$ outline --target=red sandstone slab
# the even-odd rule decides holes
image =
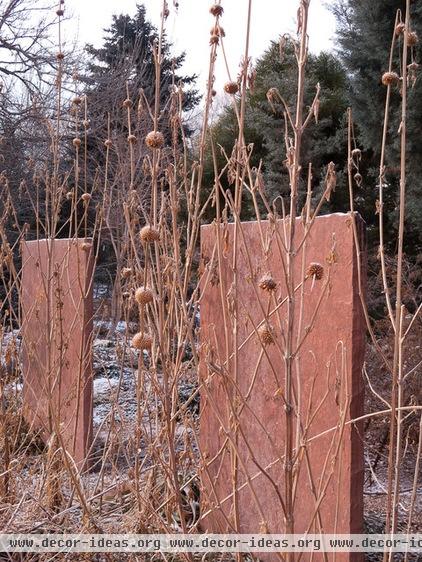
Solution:
[[[93,298],[92,288],[93,254],[91,242],[84,239],[57,239],[25,242],[22,246],[22,332],[23,352],[22,356],[24,381],[23,393],[25,418],[47,440],[51,434],[59,431],[67,451],[81,469],[91,443],[92,435],[92,330]]]
[[[235,441],[238,454],[237,501],[241,533],[286,533],[283,511],[278,493],[285,499],[283,468],[286,424],[283,397],[285,386],[282,328],[286,327],[286,291],[282,263],[286,258],[282,243],[285,232],[283,222],[271,223],[263,220],[260,228],[257,222],[243,223],[238,233],[237,268],[237,294],[234,289],[233,258],[234,224],[221,227],[220,249],[216,224],[201,227],[201,253],[203,268],[201,306],[201,355],[200,376],[205,388],[201,394],[200,444],[206,461],[201,471],[202,486],[201,497],[202,528],[214,532],[234,532],[233,471],[233,448],[227,434]],[[294,373],[294,392],[300,402],[297,408],[303,430],[306,425],[305,447],[300,448],[301,459],[295,499],[295,532],[360,533],[363,525],[363,445],[360,435],[361,425],[345,425],[341,420],[341,409],[345,411],[345,419],[355,418],[363,414],[363,382],[361,374],[364,356],[365,326],[359,295],[356,252],[354,246],[352,223],[349,215],[337,214],[317,218],[306,243],[295,262],[295,287],[302,281],[302,260],[305,270],[312,261],[324,266],[324,279],[304,282],[302,335],[308,325],[313,327],[298,351],[299,362]],[[255,331],[267,311],[277,308],[271,319],[277,344],[262,347]],[[273,298],[258,286],[260,278],[269,271],[279,285]],[[233,328],[235,314],[238,320],[237,387],[232,382],[235,375]],[[361,560],[361,554],[336,554],[336,562]],[[302,295],[299,288],[296,292],[296,335]],[[297,218],[296,245],[303,237],[303,223]],[[358,235],[364,244],[364,222],[357,216]],[[316,497],[320,498],[318,517],[314,517]],[[218,276],[218,258],[220,254],[223,276]],[[275,555],[261,555],[262,560],[275,560]],[[321,433],[337,426],[341,428],[317,437]],[[336,444],[340,431],[343,435],[338,450]],[[323,555],[317,554],[312,560],[321,560]],[[267,468],[267,475],[262,474],[260,467]],[[310,560],[305,553],[301,560]],[[264,253],[263,244],[269,248]]]

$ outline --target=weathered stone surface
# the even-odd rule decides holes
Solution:
[[[22,334],[23,350],[22,354],[24,381],[23,393],[24,401],[24,414],[28,422],[48,440],[53,431],[60,434],[66,449],[81,469],[92,440],[92,317],[93,311],[92,288],[93,255],[92,246],[89,240],[56,239],[25,242],[22,246]]]
[[[237,472],[239,531],[245,533],[265,532],[282,534],[286,530],[279,492],[284,499],[284,457],[286,417],[283,399],[285,384],[282,328],[286,334],[286,288],[282,264],[286,257],[283,249],[284,231],[283,220],[275,224],[264,222],[242,223],[237,235],[237,295],[234,290],[233,257],[234,225],[230,224],[218,234],[216,224],[202,227],[201,255],[203,266],[201,304],[201,359],[200,374],[202,383],[200,443],[205,460],[201,473],[202,485],[202,528],[215,532],[233,532],[234,513],[233,490],[233,441],[238,451]],[[311,328],[298,353],[294,373],[294,392],[299,401],[300,423],[307,433],[299,442],[301,462],[295,495],[295,532],[331,532],[356,533],[361,531],[363,520],[363,447],[360,435],[361,426],[341,423],[342,410],[347,421],[363,414],[363,381],[361,373],[364,355],[365,325],[359,296],[357,258],[354,246],[352,223],[350,215],[336,214],[318,217],[295,263],[295,287],[301,284],[302,274],[312,262],[322,264],[325,273],[321,280],[308,279],[296,292],[295,348],[303,336],[297,336],[301,316],[301,335]],[[256,331],[268,310],[277,308],[270,321],[274,329],[275,344],[261,347]],[[278,285],[273,297],[259,286],[260,278],[270,272]],[[233,320],[236,315],[238,320],[237,380],[235,384],[235,358],[233,354]],[[361,555],[337,554],[336,561],[361,560]],[[364,245],[364,222],[357,216],[358,236]],[[304,234],[302,222],[297,218],[296,246]],[[316,498],[320,498],[318,515],[314,518]],[[261,555],[262,560],[275,560],[274,555]],[[217,274],[220,255],[223,275]],[[267,475],[263,475],[260,468],[267,468]],[[306,447],[300,447],[301,441],[307,441]],[[312,560],[322,560],[320,553]],[[365,281],[364,262],[362,276]],[[341,443],[337,451],[340,432]]]

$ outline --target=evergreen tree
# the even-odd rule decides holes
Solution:
[[[286,150],[284,140],[285,129],[282,104],[276,101],[270,105],[267,94],[271,88],[276,88],[294,115],[297,91],[297,67],[293,46],[287,45],[281,57],[279,43],[274,41],[269,48],[257,62],[254,88],[248,95],[245,123],[245,139],[247,144],[251,143],[255,146],[251,161],[252,166],[258,167],[261,160],[266,193],[270,202],[279,196],[289,196],[289,182],[287,169],[283,162],[286,158]],[[315,198],[321,193],[321,187],[328,163],[332,161],[336,164],[338,186],[330,202],[325,205],[324,211],[348,210],[348,194],[345,185],[345,168],[347,156],[347,128],[345,122],[345,116],[348,102],[347,95],[347,76],[340,62],[331,53],[322,53],[317,56],[309,53],[305,92],[305,107],[311,107],[318,83],[321,88],[319,113],[317,124],[313,118],[306,131],[303,148],[301,192],[303,203],[306,190],[308,164],[313,163],[313,187]],[[215,141],[223,147],[226,153],[230,155],[237,133],[237,124],[233,109],[228,105],[212,129]],[[212,162],[210,157],[206,177],[211,186],[213,179]],[[219,154],[220,164],[224,165],[224,157]],[[245,214],[251,209],[246,203]]]
[[[153,49],[158,42],[159,36],[157,29],[147,20],[145,6],[138,5],[134,16],[125,15],[113,16],[112,26],[107,30],[103,45],[100,49],[87,44],[86,50],[89,56],[88,71],[83,79],[86,85],[91,122],[91,133],[103,140],[107,137],[107,112],[111,117],[111,128],[115,131],[126,130],[125,114],[122,110],[122,101],[127,98],[127,89],[132,100],[136,105],[140,99],[141,89],[150,107],[154,107],[156,80]],[[179,85],[184,85],[183,110],[188,111],[194,108],[200,100],[198,94],[194,87],[196,75],[182,75],[178,74],[185,60],[185,53],[172,56],[171,45],[164,35],[162,46],[162,58],[160,84],[160,109],[168,114],[171,91]],[[168,120],[164,114],[161,127],[164,133],[168,132]]]
[[[386,89],[381,80],[383,74],[388,68],[391,42],[394,33],[397,10],[401,10],[401,16],[404,21],[406,1],[402,0],[337,0],[333,7],[338,26],[337,35],[338,53],[350,76],[350,97],[358,133],[358,139],[363,149],[367,151],[369,166],[368,188],[365,195],[366,201],[374,213],[377,188]],[[422,82],[418,79],[409,83],[408,107],[407,186],[407,232],[412,244],[407,249],[417,249],[422,223],[422,205],[420,200],[422,177],[422,146],[420,142],[420,130],[422,123]],[[397,208],[399,181],[399,156],[400,137],[398,133],[400,122],[400,86],[392,90],[390,119],[387,143],[385,203],[386,230],[393,244],[397,215]],[[421,38],[422,32],[422,6],[418,3],[411,3],[411,27]],[[398,35],[396,43],[393,70],[400,75],[401,67],[402,35]],[[420,61],[421,47],[417,45],[409,51],[409,63]]]

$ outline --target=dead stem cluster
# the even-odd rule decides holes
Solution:
[[[368,469],[378,481],[383,501],[379,511],[387,530],[414,528],[416,510],[421,507],[419,465],[422,448],[422,430],[410,445],[405,438],[406,424],[422,426],[422,406],[406,390],[420,371],[420,361],[407,359],[407,343],[420,328],[420,303],[410,316],[403,305],[407,92],[417,35],[411,30],[410,0],[403,21],[400,11],[392,27],[392,45],[389,66],[381,78],[387,92],[379,178],[380,269],[393,342],[387,351],[369,316],[365,301],[364,248],[353,206],[355,185],[360,186],[360,150],[356,144],[351,110],[348,129],[349,220],[354,236],[360,297],[370,339],[370,348],[388,385],[377,390],[377,373],[365,371],[368,389],[376,398],[374,409],[355,420],[350,407],[354,388],[348,388],[348,350],[339,340],[325,373],[303,372],[304,354],[322,309],[329,304],[341,243],[333,234],[325,262],[314,261],[310,243],[321,209],[336,187],[336,166],[328,164],[321,200],[314,201],[311,164],[302,160],[302,148],[308,125],[318,118],[320,88],[309,108],[304,103],[308,41],[309,0],[299,0],[297,37],[283,38],[294,46],[298,70],[297,93],[294,105],[273,88],[268,93],[269,104],[280,103],[283,108],[285,159],[290,185],[290,197],[277,205],[267,199],[260,172],[251,166],[252,148],[245,141],[245,113],[252,70],[250,55],[252,0],[248,0],[245,49],[238,77],[234,79],[227,64],[223,6],[218,2],[209,8],[212,21],[208,78],[201,127],[194,156],[183,130],[182,85],[175,85],[170,94],[171,117],[169,134],[163,134],[161,98],[162,44],[169,7],[162,1],[160,39],[153,47],[155,71],[155,102],[151,107],[141,91],[139,99],[121,99],[121,116],[126,132],[119,139],[109,123],[104,145],[104,165],[91,185],[86,172],[90,112],[85,97],[76,94],[72,101],[73,164],[65,170],[62,147],[65,141],[61,114],[66,101],[60,85],[64,53],[59,38],[56,119],[51,125],[51,160],[47,170],[34,169],[36,192],[21,189],[34,215],[36,239],[49,238],[51,251],[57,238],[82,239],[83,249],[98,262],[104,237],[111,241],[117,267],[111,297],[96,298],[94,317],[94,430],[89,469],[79,470],[65,450],[60,422],[52,405],[49,409],[50,439],[46,445],[22,417],[21,333],[22,260],[19,248],[28,236],[29,225],[19,223],[6,177],[2,176],[0,230],[2,271],[0,413],[0,518],[3,531],[193,532],[206,529],[209,516],[218,511],[231,532],[241,529],[241,492],[247,489],[263,532],[296,532],[299,489],[304,481],[312,492],[306,520],[301,520],[302,530],[323,530],[322,502],[330,494],[337,513],[342,501],[337,482],[347,430],[365,420],[389,418],[382,472],[378,473],[371,450],[367,455]],[[391,88],[401,89],[401,183],[398,250],[392,269],[386,258],[383,239],[383,195]],[[217,146],[210,127],[217,55],[225,60],[228,74],[224,89],[237,118],[237,137],[222,169],[217,169]],[[230,489],[227,498],[217,497],[210,471],[213,461],[198,432],[207,411],[219,420],[221,449],[229,460],[222,462]],[[60,381],[61,363],[54,354],[59,336],[63,350],[70,345],[69,334],[62,333],[60,313],[52,309],[41,327],[47,342],[47,358],[43,358],[51,402],[52,390]],[[269,432],[250,398],[262,382],[259,374],[264,363],[275,389],[282,438]],[[204,296],[210,287],[217,287],[220,321],[207,341],[201,340],[199,327]],[[256,256],[248,243],[247,225],[240,220],[245,195],[252,200],[257,228],[260,272],[256,270]],[[278,529],[271,528],[265,507],[255,484],[265,480],[268,492],[279,504],[282,515]],[[328,394],[336,387],[335,423],[320,435],[314,433],[314,420],[327,408]],[[200,228],[206,212],[214,215],[213,245],[206,260],[199,250]],[[260,430],[271,454],[266,466],[247,435],[251,420]],[[204,197],[204,164],[207,149],[211,151],[214,164],[214,188]],[[256,364],[249,364],[249,388],[244,388],[244,352],[251,344],[258,350]],[[324,442],[321,474],[315,473],[309,449]],[[60,291],[55,272],[49,268],[43,292]],[[312,387],[325,379],[322,395],[304,394],[304,386]],[[147,130],[132,128],[138,110],[149,125]],[[418,461],[411,474],[401,461],[406,454]],[[232,180],[231,190],[224,190],[221,179],[228,173]],[[199,394],[208,407],[198,415]],[[217,380],[221,390],[218,400],[211,389]],[[247,277],[250,289],[247,299],[241,292]],[[114,173],[115,157],[121,162],[119,176]],[[10,239],[9,222],[14,222],[14,236]],[[401,68],[394,62],[399,47]],[[145,188],[138,185],[140,167]],[[252,307],[259,311],[258,322],[251,312]],[[287,554],[288,562],[301,557]],[[387,271],[395,271],[394,284]],[[275,270],[274,253],[279,256]]]

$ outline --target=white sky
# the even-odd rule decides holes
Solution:
[[[166,26],[167,32],[174,45],[174,53],[186,51],[186,61],[183,72],[199,74],[198,90],[203,90],[205,86],[209,56],[209,38],[214,19],[208,11],[213,0],[179,0],[178,13],[173,7],[173,0],[168,0],[171,13]],[[78,38],[80,43],[90,42],[97,46],[101,45],[103,29],[109,27],[113,13],[128,13],[132,16],[135,12],[136,0],[65,0],[66,16],[74,16],[67,24],[66,35],[70,38]],[[250,54],[255,59],[260,56],[272,40],[287,32],[295,34],[298,0],[254,0],[253,5]],[[244,50],[247,8],[248,0],[222,0],[224,13],[221,24],[226,33],[225,46],[232,75],[237,76],[238,66]],[[332,48],[331,40],[334,34],[335,26],[334,18],[325,6],[332,0],[311,0],[309,33],[311,50],[316,52]],[[138,0],[146,6],[148,18],[155,24],[159,24],[162,0]],[[220,89],[227,79],[227,74],[220,55],[216,73],[216,88]]]

